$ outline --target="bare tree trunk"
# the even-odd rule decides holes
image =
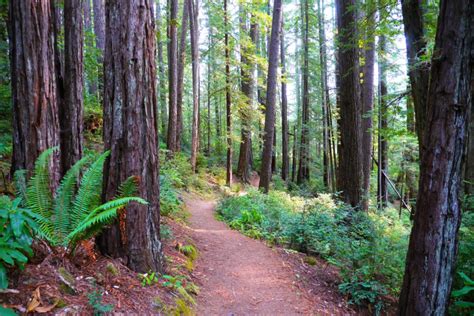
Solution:
[[[56,85],[54,35],[55,30],[54,7],[50,1],[40,1],[26,0],[22,1],[10,0],[9,7],[9,18],[11,70],[11,79],[13,103],[13,141],[12,172],[21,169],[28,169],[30,176],[36,159],[41,152],[49,148],[59,145],[59,131],[57,89]],[[55,153],[49,167],[52,188],[57,186],[59,179],[59,155]]]
[[[419,189],[416,211],[408,249],[405,274],[399,304],[399,315],[446,315],[449,302],[457,250],[458,232],[461,221],[460,189],[463,158],[463,154],[468,126],[468,116],[472,95],[472,85],[474,81],[474,34],[472,30],[474,23],[474,2],[467,0],[452,1],[441,0],[439,12],[438,24],[430,77],[429,90],[427,96],[427,114],[423,144],[424,150],[421,163]]]
[[[156,18],[157,38],[157,47],[158,69],[158,82],[159,108],[159,120],[161,130],[159,134],[162,136],[167,134],[167,124],[168,118],[166,104],[167,106],[166,94],[166,90],[165,69],[163,57],[163,45],[161,28],[163,17],[161,13],[161,6],[159,0],[156,5],[157,10],[155,14]]]
[[[379,122],[378,145],[378,178],[377,199],[379,208],[383,208],[387,206],[388,198],[388,192],[387,179],[385,175],[388,175],[388,145],[385,134],[387,131],[388,125],[387,114],[388,116],[386,97],[387,99],[386,70],[386,62],[385,58],[386,50],[386,39],[384,35],[379,36],[379,51],[380,53],[378,62],[379,70],[379,117],[378,122]]]
[[[363,209],[367,211],[369,206],[370,190],[371,165],[372,159],[372,121],[373,101],[374,97],[373,93],[374,85],[374,70],[375,48],[375,6],[374,0],[369,0],[366,4],[366,24],[367,24],[364,36],[364,41],[366,46],[363,51],[364,55],[364,65],[362,66],[363,82],[361,92],[362,116],[362,132],[363,186],[363,204],[362,202]]]
[[[98,243],[102,252],[113,257],[125,257],[128,266],[138,272],[162,271],[163,260],[162,245],[159,239],[160,220],[158,138],[156,117],[155,50],[155,42],[153,4],[152,0],[136,0],[124,2],[109,1],[106,10],[106,41],[104,65],[105,74],[104,89],[104,148],[111,151],[110,157],[106,162],[104,169],[104,201],[109,200],[116,195],[119,184],[130,176],[136,176],[139,196],[147,200],[148,205],[144,205],[133,203],[126,207],[125,213],[99,237]],[[133,34],[133,36],[121,36],[121,34]]]
[[[212,79],[211,73],[212,69],[211,68],[211,61],[213,57],[212,54],[212,50],[210,49],[207,58],[207,146],[206,153],[209,158],[211,151],[211,77]],[[211,48],[213,44],[212,26],[209,20],[208,39],[208,44],[209,48]],[[207,18],[210,19],[210,17]]]
[[[182,108],[183,100],[184,78],[184,74],[186,59],[186,40],[188,29],[188,21],[190,14],[189,9],[185,2],[183,5],[183,10],[181,28],[179,47],[179,49],[177,75],[177,122],[176,145],[176,150],[179,151],[181,150],[181,139],[183,131],[183,112]]]
[[[411,92],[415,109],[415,116],[416,130],[419,142],[420,162],[422,158],[423,146],[423,135],[425,128],[427,105],[426,106],[428,88],[430,65],[422,61],[427,51],[425,35],[423,14],[422,5],[422,0],[401,0],[404,28],[406,41],[410,83],[411,83]]]
[[[297,142],[298,144],[297,137],[297,132],[296,123],[294,126],[293,136],[293,140],[292,159],[292,164],[291,181],[294,182],[295,182],[297,169],[296,170],[297,162]]]
[[[168,110],[169,108],[167,138],[167,147],[171,154],[175,153],[178,150],[176,141],[176,137],[178,129],[177,124],[178,123],[177,118],[177,70],[178,66],[177,61],[177,23],[178,0],[169,0],[169,5],[168,12],[169,10],[168,32],[169,44],[168,51],[169,91],[169,103]]]
[[[262,163],[259,187],[268,192],[272,176],[271,169],[271,164],[273,148],[273,143],[275,124],[275,111],[276,97],[278,61],[279,57],[280,36],[279,32],[281,28],[282,10],[282,0],[274,0],[271,36],[269,47],[269,60],[267,84],[264,136],[264,142],[262,156]]]
[[[65,72],[64,83],[65,95],[64,102],[59,109],[60,139],[60,170],[62,176],[82,157],[83,147],[83,85],[84,81],[83,72],[83,34],[82,11],[81,1],[75,0],[64,0],[64,14]]]
[[[339,94],[340,128],[341,134],[339,155],[338,182],[338,190],[342,192],[343,200],[355,207],[360,206],[361,200],[362,178],[363,180],[362,168],[363,166],[361,148],[362,143],[361,138],[361,118],[359,68],[357,42],[357,28],[356,21],[357,13],[355,9],[356,5],[355,0],[336,0],[336,9],[338,32],[338,53],[337,64],[340,82],[338,94]]]
[[[284,23],[282,17],[281,32],[280,54],[281,62],[281,78],[282,76],[281,85],[281,107],[282,129],[282,169],[281,176],[284,181],[289,181],[289,151],[288,144],[289,140],[288,117],[288,105],[286,77],[287,75],[286,71],[285,54],[284,29]]]
[[[309,0],[305,0],[304,11],[303,44],[304,48],[303,61],[303,91],[302,114],[301,136],[300,147],[299,165],[297,179],[297,184],[302,184],[309,180],[309,156],[310,152],[309,141],[309,73],[309,4]]]
[[[83,8],[83,15],[84,27],[86,31],[90,31],[92,29],[91,16],[91,0],[82,0]]]
[[[229,30],[229,27],[227,3],[228,0],[224,0],[224,12],[225,34],[225,63],[226,85],[225,89],[226,91],[226,124],[227,128],[226,133],[227,146],[226,173],[226,185],[230,187],[232,180],[232,125],[231,102],[230,62]]]
[[[96,46],[100,51],[102,56],[105,48],[105,5],[104,0],[93,0],[94,27],[94,30],[96,38]],[[101,60],[103,58],[101,55]]]
[[[199,129],[198,125],[199,117],[199,107],[200,101],[199,84],[200,78],[199,67],[199,33],[198,16],[199,0],[196,0],[195,4],[193,0],[187,0],[187,2],[190,20],[191,47],[192,55],[192,65],[193,87],[193,109],[192,130],[191,153],[191,165],[193,172],[196,172],[196,164],[199,140]]]

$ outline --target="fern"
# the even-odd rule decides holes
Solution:
[[[78,161],[64,176],[53,198],[49,188],[49,174],[48,163],[50,155],[56,149],[52,148],[42,153],[36,162],[34,174],[28,183],[26,191],[26,203],[31,210],[31,218],[35,221],[37,234],[54,246],[61,246],[67,248],[72,252],[79,241],[92,237],[117,216],[117,211],[131,202],[146,204],[147,202],[138,197],[131,197],[136,191],[136,177],[131,177],[122,183],[118,191],[118,198],[101,205],[102,187],[102,171],[105,160],[110,152],[105,152],[96,159],[96,155],[89,155]]]

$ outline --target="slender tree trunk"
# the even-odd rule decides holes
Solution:
[[[272,174],[271,171],[271,164],[273,148],[273,143],[275,124],[275,112],[277,81],[277,73],[279,61],[278,62],[279,56],[280,36],[279,32],[281,28],[282,10],[282,0],[274,0],[271,36],[269,47],[269,60],[267,84],[264,136],[264,140],[262,156],[262,163],[259,187],[268,192]]]
[[[209,52],[207,58],[207,148],[206,153],[208,157],[210,157],[211,151],[211,77],[212,79],[211,70],[212,72],[211,66],[211,62],[213,58],[212,53],[213,39],[212,30],[212,26],[209,20],[208,38],[208,42]],[[210,19],[209,15],[207,19]]]
[[[155,52],[155,42],[153,4],[152,0],[135,0],[126,2],[112,1],[108,2],[106,13],[106,42],[104,64],[105,75],[104,88],[104,148],[111,151],[110,157],[106,162],[104,169],[104,202],[116,196],[119,184],[130,176],[137,177],[138,195],[147,200],[148,205],[130,204],[116,222],[99,237],[98,243],[102,252],[113,257],[125,257],[128,266],[134,270],[142,272],[152,271],[162,271],[163,258],[162,245],[159,239],[160,220],[158,138],[156,117]],[[133,34],[133,36],[121,36],[121,34]]]
[[[289,181],[289,151],[288,144],[289,140],[288,119],[288,111],[287,86],[286,82],[287,78],[285,58],[284,24],[283,19],[282,17],[281,32],[280,54],[281,62],[281,108],[282,130],[282,169],[281,176],[284,181]]]
[[[474,34],[472,30],[474,23],[474,3],[469,0],[450,1],[441,0],[436,38],[432,63],[427,103],[426,131],[423,139],[424,149],[420,170],[420,181],[416,212],[408,249],[405,274],[399,304],[399,315],[446,315],[449,302],[457,250],[458,232],[461,220],[460,189],[463,158],[463,154],[468,126],[468,116],[474,79]]]
[[[168,33],[169,42],[168,53],[168,66],[169,78],[168,82],[169,88],[169,103],[168,107],[169,111],[168,119],[167,140],[167,147],[171,154],[173,154],[178,150],[176,142],[177,128],[177,50],[177,22],[178,0],[169,0],[169,5],[168,12],[169,10]]]
[[[183,103],[184,76],[186,60],[186,41],[188,29],[188,23],[190,14],[189,9],[185,2],[183,5],[183,10],[181,28],[179,47],[179,49],[177,75],[177,124],[176,143],[176,147],[177,151],[181,151],[181,139],[183,131],[183,111],[182,107]]]
[[[90,31],[92,29],[91,16],[91,0],[82,0],[83,8],[83,15],[84,27],[86,31]]]
[[[309,180],[309,156],[310,152],[309,141],[309,0],[305,0],[304,11],[304,18],[303,47],[304,51],[303,58],[303,91],[302,114],[301,136],[299,164],[297,180],[297,184],[302,184]]]
[[[374,0],[369,0],[366,4],[366,28],[364,36],[364,41],[366,46],[363,51],[364,55],[364,65],[362,66],[363,82],[361,92],[362,116],[362,131],[363,177],[363,204],[362,202],[363,209],[367,211],[369,206],[370,190],[371,165],[372,159],[372,118],[373,104],[374,70],[375,48],[375,6]]]
[[[379,114],[378,153],[378,197],[377,199],[379,208],[383,208],[387,206],[388,198],[388,191],[386,174],[388,176],[388,145],[385,134],[387,131],[388,125],[387,114],[388,116],[386,97],[387,99],[386,70],[386,61],[384,57],[386,53],[386,39],[384,34],[379,37],[379,51],[380,53],[378,62],[379,70]]]
[[[200,74],[199,71],[199,35],[198,14],[199,0],[194,3],[194,0],[187,0],[190,21],[190,25],[192,60],[193,91],[193,109],[192,130],[191,153],[191,165],[193,172],[196,172],[196,164],[199,140],[199,129],[198,125],[199,117],[199,106],[200,102],[199,97],[200,96],[199,89]]]
[[[249,34],[250,36],[251,44],[242,44],[241,63],[242,61],[241,74],[241,89],[246,99],[246,105],[240,107],[240,115],[242,123],[241,138],[238,166],[236,175],[240,177],[243,182],[248,183],[250,182],[251,163],[251,131],[252,113],[254,110],[254,101],[255,77],[254,79],[255,66],[252,55],[254,55],[256,46],[258,26],[255,22],[251,22]],[[241,17],[241,30],[243,34],[247,31],[246,23],[246,17]]]
[[[226,85],[225,89],[226,91],[226,138],[227,142],[226,177],[226,185],[230,187],[232,180],[232,125],[231,102],[230,62],[229,30],[228,11],[227,6],[229,0],[224,0],[224,11],[225,33],[225,63]]]
[[[361,118],[359,70],[357,39],[358,39],[356,21],[357,13],[355,9],[356,5],[355,0],[336,0],[336,9],[338,32],[338,51],[337,66],[340,84],[338,92],[339,96],[340,124],[341,137],[340,141],[338,177],[338,190],[342,192],[343,200],[355,207],[360,205],[363,174],[362,172],[361,131]]]
[[[9,33],[11,65],[11,78],[13,105],[13,141],[12,172],[21,169],[28,169],[30,176],[36,159],[43,150],[59,145],[58,99],[57,95],[58,91],[56,85],[54,37],[55,30],[54,7],[50,1],[40,1],[26,0],[22,1],[10,0],[9,7]],[[59,180],[59,155],[55,153],[49,165],[49,170],[51,177],[51,187],[55,188]]]
[[[411,83],[411,92],[415,109],[415,114],[416,130],[419,142],[420,162],[422,158],[423,146],[423,135],[426,123],[427,98],[429,75],[430,67],[428,63],[421,61],[425,56],[427,51],[424,24],[422,4],[422,0],[401,0],[404,28],[406,41],[410,83]]]
[[[291,181],[294,182],[295,182],[297,169],[296,170],[297,164],[297,142],[298,144],[297,135],[297,128],[295,123],[294,127],[293,136],[293,140],[292,159],[292,164]]]
[[[105,45],[105,5],[104,0],[93,0],[94,25],[94,30],[96,38],[96,46],[100,51],[103,56]],[[101,61],[102,57],[101,55]]]
[[[83,74],[83,37],[82,6],[80,0],[64,0],[64,13],[65,73],[64,81],[65,97],[64,102],[59,109],[60,137],[60,149],[61,165],[60,170],[62,176],[82,157],[83,147],[83,85],[84,81]]]
[[[167,134],[167,121],[168,123],[167,109],[166,90],[165,69],[163,57],[163,45],[161,28],[163,17],[161,13],[161,6],[159,0],[156,5],[157,12],[156,13],[156,19],[157,23],[156,27],[157,31],[157,47],[158,69],[158,80],[159,109],[159,119],[161,131],[159,134],[162,136]]]

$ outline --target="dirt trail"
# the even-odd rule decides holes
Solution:
[[[227,227],[225,223],[219,221],[214,218],[215,202],[204,200],[195,196],[186,196],[185,201],[191,214],[190,225],[193,231],[193,237],[200,251],[200,256],[197,262],[195,274],[200,280],[201,286],[201,292],[198,298],[198,315],[288,315],[303,314],[307,315],[316,314],[341,314],[340,311],[317,308],[319,298],[304,292],[295,285],[295,272],[278,252],[259,241],[247,237]]]

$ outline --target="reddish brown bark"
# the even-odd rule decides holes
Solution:
[[[267,88],[265,114],[264,139],[262,158],[262,163],[259,187],[268,192],[272,176],[272,159],[275,125],[275,112],[277,80],[277,73],[279,62],[280,34],[282,15],[282,0],[274,0],[271,34],[269,46],[269,60],[267,80]]]
[[[229,31],[228,4],[228,0],[224,0],[224,13],[225,35],[225,65],[226,85],[225,89],[226,99],[226,137],[227,143],[226,166],[226,185],[230,187],[232,180],[232,127],[231,100],[230,61]]]
[[[168,37],[169,41],[168,50],[168,68],[169,76],[168,80],[169,90],[169,103],[168,107],[169,113],[168,117],[167,140],[167,148],[170,152],[172,154],[178,150],[176,141],[177,129],[177,66],[178,68],[177,59],[177,55],[178,51],[177,47],[177,22],[178,0],[169,0],[168,3],[169,18],[168,25]]]
[[[446,315],[448,306],[457,251],[458,231],[461,219],[460,196],[461,170],[468,123],[469,108],[473,96],[471,91],[474,78],[474,33],[472,29],[474,22],[474,2],[467,0],[452,1],[448,0],[441,0],[435,45],[433,55],[427,103],[426,131],[424,137],[424,151],[421,163],[419,189],[416,211],[408,249],[405,274],[399,304],[399,315]]]
[[[199,142],[199,115],[200,93],[199,89],[200,85],[199,66],[199,35],[198,14],[199,2],[196,0],[195,4],[193,0],[187,0],[188,12],[189,10],[190,25],[192,60],[193,93],[192,139],[191,142],[191,157],[190,159],[193,172],[196,172],[196,165]]]
[[[288,113],[288,105],[286,77],[287,75],[286,71],[285,54],[284,29],[284,23],[282,18],[281,31],[280,56],[281,60],[281,78],[282,76],[281,85],[281,108],[282,130],[282,167],[281,176],[284,181],[289,180],[289,150],[288,146],[289,140]]]
[[[178,60],[177,73],[177,98],[176,102],[177,118],[176,145],[176,150],[179,151],[181,150],[181,141],[183,129],[183,111],[182,107],[183,103],[184,76],[186,60],[186,40],[188,32],[188,26],[189,18],[190,14],[188,5],[186,4],[187,0],[183,4],[183,11],[182,16],[180,37],[179,46]]]
[[[12,171],[22,169],[33,170],[35,161],[39,154],[46,149],[59,145],[59,129],[57,93],[55,66],[54,33],[54,13],[52,3],[46,0],[42,1],[25,0],[21,1],[11,0],[9,4],[11,75],[13,106],[13,142]],[[56,153],[50,163],[50,171],[53,188],[57,185],[59,177],[59,156]]]
[[[153,13],[153,4],[151,0],[133,0],[123,2],[109,1],[106,10],[106,42],[104,64],[104,148],[112,152],[104,167],[104,201],[114,197],[121,182],[133,175],[138,179],[138,195],[148,201],[148,205],[131,204],[127,207],[119,224],[115,223],[101,235],[98,241],[101,251],[108,255],[125,258],[128,266],[134,270],[142,272],[152,271],[162,271],[162,246],[159,239],[160,219],[159,196],[159,170],[157,124],[156,120],[155,47],[155,35]],[[130,36],[120,36],[126,33]]]
[[[80,0],[64,0],[64,41],[65,45],[64,54],[65,59],[64,94],[64,102],[59,108],[60,138],[61,175],[63,175],[82,157],[83,147],[83,84],[84,80],[83,73],[83,33],[82,8]]]

